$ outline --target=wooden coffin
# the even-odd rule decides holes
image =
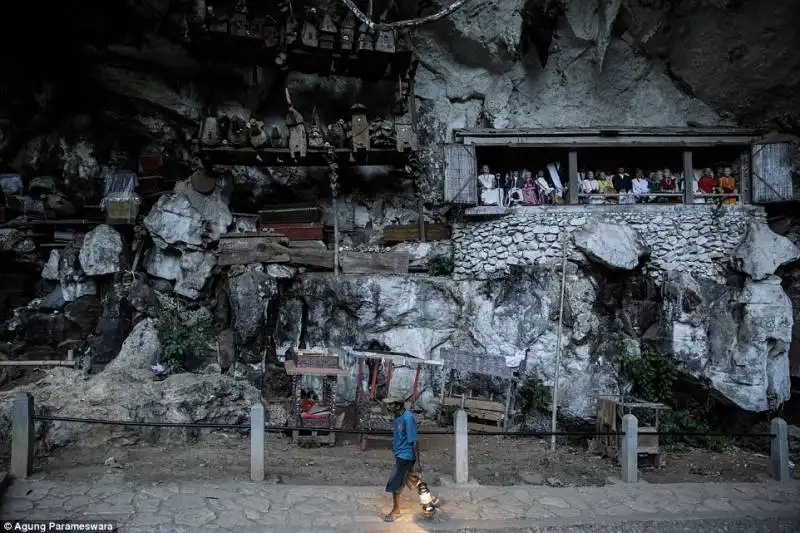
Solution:
[[[155,194],[163,190],[162,188],[163,180],[162,176],[141,176],[138,181],[138,188],[141,193],[146,195],[149,194]]]
[[[262,224],[310,223],[316,223],[321,221],[322,217],[322,213],[320,208],[315,206],[295,205],[287,205],[283,206],[276,206],[266,207],[259,211],[259,219]]]
[[[404,274],[408,273],[409,261],[409,254],[405,252],[370,253],[364,252],[342,252],[340,255],[340,265],[342,273],[349,274],[370,274],[375,273]]]
[[[257,263],[288,263],[290,258],[286,246],[286,240],[272,232],[267,233],[261,232],[250,232],[221,235],[217,251],[217,261],[220,266],[224,266]]]
[[[294,265],[312,267],[327,270],[333,270],[334,262],[334,250],[304,249],[290,249],[290,250],[290,264]]]
[[[323,227],[321,223],[316,222],[314,223],[277,223],[261,224],[261,229],[270,229],[280,234],[293,241],[319,241],[323,240]]]
[[[392,243],[414,241],[420,241],[420,225],[416,224],[386,226],[383,231],[383,243]],[[445,240],[450,239],[451,234],[449,225],[443,224],[431,224],[425,223],[425,240],[430,241]]]

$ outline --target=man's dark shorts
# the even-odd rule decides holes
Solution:
[[[386,492],[395,494],[400,491],[407,484],[409,477],[413,472],[415,461],[396,458],[396,461],[388,480],[386,487]]]

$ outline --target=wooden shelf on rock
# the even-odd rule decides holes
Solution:
[[[288,148],[269,148],[257,149],[250,147],[231,147],[227,146],[211,147],[200,145],[199,150],[201,155],[208,156],[212,163],[223,165],[263,166],[317,166],[322,167],[326,166],[326,149],[308,149],[306,157],[302,159],[292,160]],[[408,161],[410,152],[399,152],[393,148],[374,148],[368,151],[353,152],[349,149],[335,149],[339,165],[362,166],[386,166],[403,167]]]

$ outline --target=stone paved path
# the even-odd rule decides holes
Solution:
[[[307,530],[316,533],[343,531],[425,531],[488,530],[538,526],[632,522],[646,520],[676,520],[771,516],[800,517],[800,483],[727,484],[611,485],[603,487],[561,488],[527,486],[507,487],[442,488],[435,490],[444,501],[437,519],[425,520],[415,516],[417,507],[409,495],[404,515],[394,524],[381,523],[377,513],[386,509],[389,497],[379,488],[315,487],[234,482],[222,483],[159,483],[137,484],[122,481],[120,476],[107,474],[90,483],[55,482],[46,480],[16,480],[11,483],[0,507],[0,515],[6,520],[104,519],[117,521],[125,531],[142,532],[169,531],[173,532],[282,531],[297,533]]]

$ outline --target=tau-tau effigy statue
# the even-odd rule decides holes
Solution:
[[[325,146],[326,141],[323,128],[322,128],[317,109],[315,108],[312,115],[312,122],[308,131],[308,147],[315,149],[319,149]]]
[[[354,151],[370,149],[370,126],[366,116],[367,108],[360,104],[354,104],[351,109],[351,125],[352,147]]]
[[[286,88],[286,96],[289,109],[286,119],[286,124],[289,131],[289,147],[290,155],[293,159],[306,157],[308,143],[306,130],[303,117],[293,106],[291,100],[288,90]]]
[[[347,130],[345,121],[343,119],[339,119],[328,127],[328,135],[329,141],[334,148],[345,148],[347,140]]]
[[[228,140],[229,144],[236,147],[240,147],[246,145],[248,142],[248,135],[249,131],[247,123],[241,117],[235,116],[231,118],[230,127],[228,134]]]
[[[250,144],[256,149],[264,147],[268,144],[269,138],[266,132],[263,121],[259,121],[254,118],[251,118],[248,125],[249,129],[249,134]]]
[[[372,130],[370,144],[376,148],[395,148],[397,143],[394,133],[394,123],[388,119],[377,119],[372,122],[371,129]]]

